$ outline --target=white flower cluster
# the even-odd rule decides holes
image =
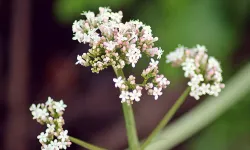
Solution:
[[[167,60],[166,61],[167,63],[171,63],[175,66],[181,66],[184,71],[184,76],[188,78],[190,78],[190,80],[188,84],[191,88],[190,96],[191,96],[198,100],[201,96],[207,94],[211,95],[216,96],[220,93],[222,88],[225,86],[222,82],[222,70],[218,61],[213,57],[208,57],[207,52],[207,50],[205,46],[197,45],[196,47],[192,48],[186,48],[182,46],[179,46],[175,51],[170,53],[166,56]]]
[[[118,69],[124,68],[125,64],[131,64],[133,68],[142,56],[142,52],[151,57],[157,56],[158,59],[160,59],[163,52],[161,48],[154,47],[154,42],[158,40],[158,38],[152,35],[151,27],[146,25],[139,21],[135,20],[124,23],[121,22],[122,17],[122,12],[120,11],[116,13],[111,11],[112,10],[108,8],[100,7],[99,9],[100,13],[96,15],[92,12],[85,12],[81,13],[87,18],[84,20],[74,21],[72,28],[74,35],[73,40],[76,40],[81,43],[89,43],[90,48],[88,52],[81,55],[83,56],[78,55],[76,64],[79,64],[85,66],[91,66],[92,72],[98,73],[109,66],[112,66]]]
[[[51,97],[48,97],[48,99],[46,103],[38,104],[39,105],[32,104],[30,108],[30,110],[33,116],[33,119],[37,120],[41,125],[46,124],[47,128],[45,132],[41,132],[37,137],[42,145],[41,149],[44,150],[54,150],[65,149],[71,145],[71,143],[69,139],[68,132],[67,130],[63,130],[62,126],[64,125],[64,120],[62,116],[65,110],[66,106],[63,102],[62,100],[57,102],[58,101],[54,101]]]
[[[151,61],[147,69],[143,70],[142,74],[141,74],[144,79],[143,83],[141,84],[136,84],[135,79],[135,77],[131,75],[129,77],[127,80],[121,77],[115,78],[113,80],[115,83],[115,87],[116,87],[120,88],[121,92],[119,98],[121,98],[121,103],[126,102],[129,104],[133,104],[133,101],[139,102],[142,95],[142,91],[143,87],[147,90],[149,95],[153,95],[156,101],[158,98],[158,97],[162,95],[162,89],[166,88],[170,83],[163,75],[158,75],[158,63],[160,62],[153,60],[155,59],[151,59]]]

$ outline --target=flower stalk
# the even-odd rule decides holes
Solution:
[[[146,148],[151,142],[156,135],[167,125],[170,120],[174,115],[180,107],[184,102],[190,91],[191,90],[190,87],[187,87],[185,91],[182,94],[171,108],[164,117],[154,130],[152,132],[142,145],[141,148],[142,150]]]
[[[124,115],[126,129],[127,131],[128,142],[129,148],[131,150],[139,150],[140,148],[139,142],[137,134],[135,121],[133,111],[132,105],[130,105],[126,103],[122,103],[122,107]],[[117,77],[120,77],[125,78],[124,74],[122,70],[123,69],[116,69],[113,67],[115,73]]]
[[[69,136],[69,138],[71,142],[76,144],[84,148],[92,150],[108,150],[91,144],[76,138]]]

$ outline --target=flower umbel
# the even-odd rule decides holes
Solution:
[[[167,58],[166,62],[168,63],[172,63],[172,65],[177,66],[181,66],[184,71],[184,76],[188,78],[190,78],[190,80],[188,84],[191,88],[190,96],[191,96],[198,100],[200,96],[204,95],[209,94],[209,95],[218,96],[221,91],[221,89],[225,86],[222,82],[222,70],[220,66],[220,63],[213,57],[207,55],[207,51],[206,47],[201,45],[197,45],[196,47],[192,48],[185,48],[184,46],[180,46],[173,52],[169,53],[166,57]]]
[[[92,12],[83,12],[82,15],[84,15],[86,19],[73,22],[72,30],[74,34],[73,40],[76,40],[81,43],[88,43],[90,47],[87,53],[83,53],[81,57],[78,54],[76,63],[85,66],[91,66],[91,71],[97,73],[111,65],[115,69],[122,69],[126,64],[130,65],[134,68],[141,57],[143,53],[150,57],[151,61],[147,69],[143,70],[142,74],[141,74],[144,79],[143,84],[136,84],[134,76],[130,75],[128,79],[122,77],[114,78],[115,86],[121,90],[120,98],[122,103],[125,102],[132,105],[133,101],[139,102],[142,94],[143,86],[147,90],[149,95],[153,95],[157,99],[162,93],[162,89],[166,88],[171,83],[162,75],[158,75],[158,60],[154,60],[152,57],[156,57],[156,59],[160,59],[163,53],[162,49],[154,46],[154,42],[159,39],[157,37],[153,37],[151,27],[137,20],[132,20],[128,22],[122,23],[121,20],[123,16],[121,11],[117,12],[112,12],[110,8],[99,7],[99,14],[96,15]],[[152,86],[147,86],[149,84]]]
[[[90,47],[89,51],[81,56],[78,54],[76,63],[85,66],[91,66],[92,72],[98,73],[109,66],[113,66],[116,68],[123,68],[127,64],[131,64],[133,68],[141,57],[143,53],[151,57],[157,56],[158,60],[164,51],[160,48],[154,47],[154,42],[158,40],[158,38],[152,35],[151,27],[144,24],[138,20],[134,20],[124,23],[120,22],[123,16],[121,11],[117,12],[112,12],[110,8],[99,7],[99,14],[96,15],[92,12],[83,12],[82,14],[86,19],[73,22],[72,30],[74,34],[73,40],[76,40],[81,43],[88,43]]]
[[[67,130],[63,130],[64,120],[62,116],[65,110],[66,106],[63,102],[62,100],[58,102],[53,100],[50,96],[48,99],[46,103],[38,104],[39,105],[32,104],[30,108],[30,110],[33,116],[33,119],[37,120],[41,125],[46,124],[47,128],[45,132],[41,132],[41,134],[37,136],[37,137],[42,145],[41,149],[44,150],[54,150],[65,149],[71,145],[71,143],[69,139],[68,132]]]
[[[147,91],[148,95],[153,95],[156,101],[158,98],[158,97],[162,95],[162,89],[164,89],[171,83],[163,75],[159,75],[158,72],[158,63],[160,62],[153,60],[155,59],[151,59],[151,61],[148,67],[149,68],[144,69],[141,75],[144,79],[143,83],[139,84],[136,84],[135,80],[136,78],[132,75],[129,76],[129,78],[125,79],[121,77],[115,78],[113,80],[115,83],[115,87],[116,87],[120,88],[121,92],[119,98],[121,98],[121,103],[126,102],[129,104],[133,104],[134,101],[139,102],[142,95],[142,91],[144,87]]]

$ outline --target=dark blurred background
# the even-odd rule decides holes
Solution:
[[[179,69],[174,69],[165,63],[165,55],[180,44],[190,47],[200,44],[206,45],[209,53],[221,61],[225,83],[232,76],[245,64],[250,60],[250,0],[138,0],[45,0],[41,1],[21,0],[0,0],[0,124],[0,150],[29,150],[40,149],[40,145],[36,137],[44,128],[33,120],[28,108],[33,103],[44,102],[50,96],[57,100],[63,99],[68,106],[64,115],[66,122],[65,128],[69,130],[70,135],[112,150],[124,149],[127,145],[124,124],[119,97],[119,92],[114,86],[112,79],[115,76],[111,68],[103,71],[99,74],[92,74],[89,68],[75,66],[76,55],[88,51],[88,46],[72,41],[72,35],[71,26],[74,20],[81,18],[80,13],[84,10],[98,11],[98,6],[109,6],[114,11],[122,10],[124,15],[123,22],[132,19],[139,19],[152,27],[153,34],[159,37],[158,45],[166,51],[160,65],[161,72],[165,74],[172,84],[158,101],[154,101],[152,97],[145,96],[141,102],[134,105],[136,121],[139,135],[141,139],[145,138],[152,130],[185,88],[186,84],[183,74]],[[190,139],[173,149],[177,150],[250,150],[250,100],[248,96],[213,123]],[[201,101],[195,101],[192,97],[188,99],[178,112],[174,119],[179,117]],[[141,60],[135,70],[126,69],[126,73],[133,73],[138,76],[148,60]],[[69,149],[74,150],[82,149],[73,144]]]

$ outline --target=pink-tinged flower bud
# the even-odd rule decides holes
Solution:
[[[223,88],[221,89],[225,88],[225,84],[220,84],[220,88]]]
[[[136,43],[137,40],[135,39],[134,39],[130,42],[133,43],[131,44]]]

